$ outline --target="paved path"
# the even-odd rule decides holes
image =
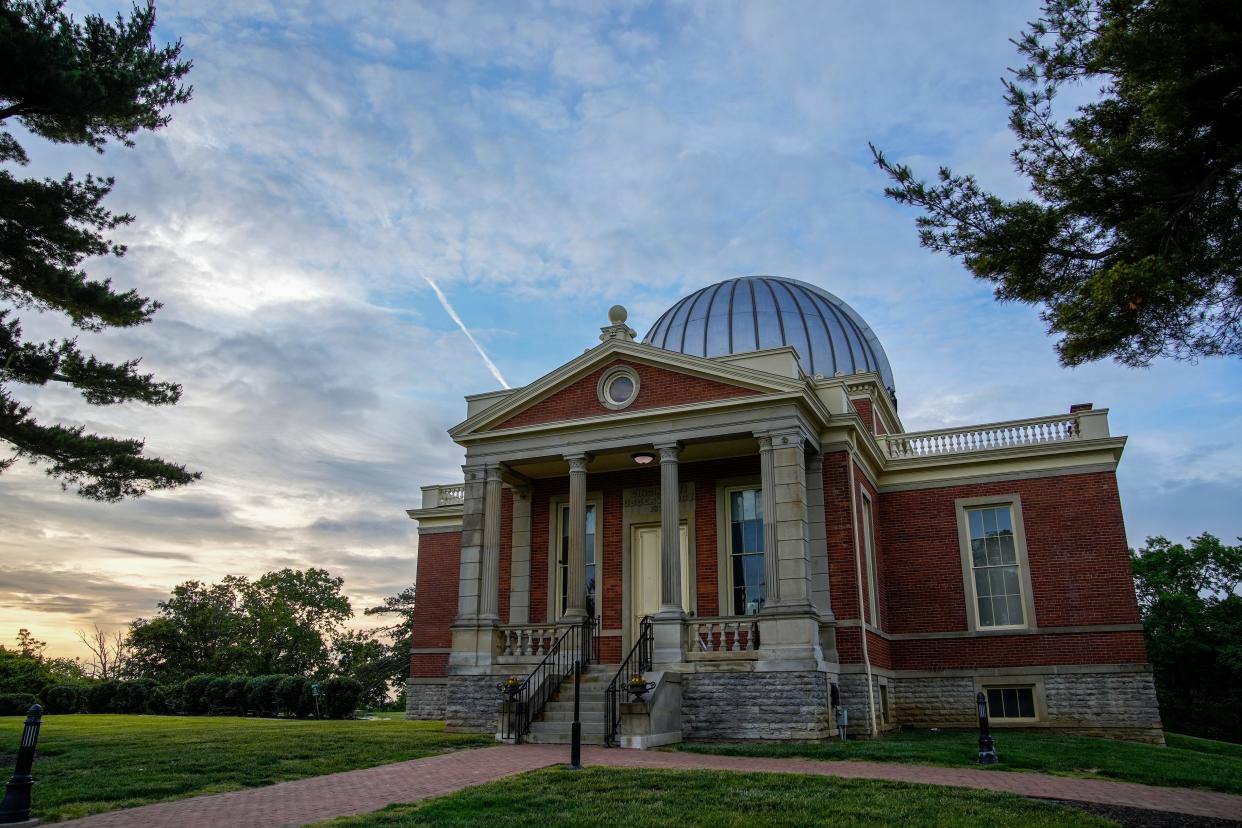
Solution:
[[[338,816],[366,813],[391,805],[444,795],[460,789],[567,761],[567,745],[525,745],[482,748],[222,794],[208,795],[97,815],[59,825],[77,828],[114,828],[118,826],[143,826],[147,828],[269,828],[273,826],[297,826]],[[606,749],[583,747],[584,765],[636,768],[700,769],[749,772],[777,772],[933,784],[1009,792],[1030,797],[1098,803],[1242,821],[1242,796],[1211,792],[1016,772],[879,763],[719,756],[691,753]]]

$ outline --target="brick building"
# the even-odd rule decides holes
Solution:
[[[408,704],[410,718],[446,719],[452,729],[495,731],[504,739],[559,740],[567,735],[564,665],[584,661],[583,707],[586,738],[642,747],[688,738],[816,739],[838,737],[843,717],[853,735],[902,726],[971,726],[977,692],[984,692],[995,726],[1048,727],[1160,742],[1160,722],[1132,584],[1115,471],[1126,440],[1109,434],[1107,411],[1079,404],[1058,415],[934,431],[906,432],[899,417],[892,373],[880,342],[853,309],[821,288],[784,278],[750,277],[710,285],[675,304],[638,342],[622,308],[614,308],[597,346],[525,387],[467,397],[467,418],[449,433],[465,449],[464,482],[423,487],[423,504],[408,513],[419,522],[418,591]],[[640,696],[625,691],[635,672],[649,688]],[[496,685],[515,675],[511,700]]]

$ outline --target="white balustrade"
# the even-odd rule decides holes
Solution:
[[[556,641],[560,631],[555,625],[538,624],[534,625],[507,625],[501,628],[501,655],[506,656],[531,657],[543,657]]]
[[[1082,430],[1077,414],[1054,416],[982,425],[956,429],[943,429],[882,436],[882,441],[888,456],[893,459],[917,458],[1031,446],[1050,445],[1080,439]]]
[[[750,617],[689,618],[686,623],[690,639],[688,648],[690,652],[711,653],[737,653],[757,650],[759,642],[757,621]]]
[[[449,484],[439,486],[439,499],[438,501],[440,505],[451,505],[464,503],[464,484]]]

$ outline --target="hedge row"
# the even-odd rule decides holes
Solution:
[[[24,715],[32,703],[40,700],[47,713],[90,713],[165,714],[184,713],[194,715],[218,714],[303,717],[348,718],[353,716],[363,689],[354,679],[339,677],[321,681],[317,712],[312,680],[298,676],[276,675],[246,677],[198,675],[178,685],[161,685],[149,678],[124,681],[105,681],[88,685],[57,685],[44,690],[39,700],[28,694],[0,694],[0,715]]]

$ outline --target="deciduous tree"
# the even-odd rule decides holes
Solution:
[[[1165,728],[1196,735],[1242,741],[1242,594],[1242,543],[1230,547],[1206,532],[1185,545],[1173,543],[1162,537],[1148,537],[1146,546],[1131,555],[1136,588],[1142,613],[1149,659],[1153,666]]]

